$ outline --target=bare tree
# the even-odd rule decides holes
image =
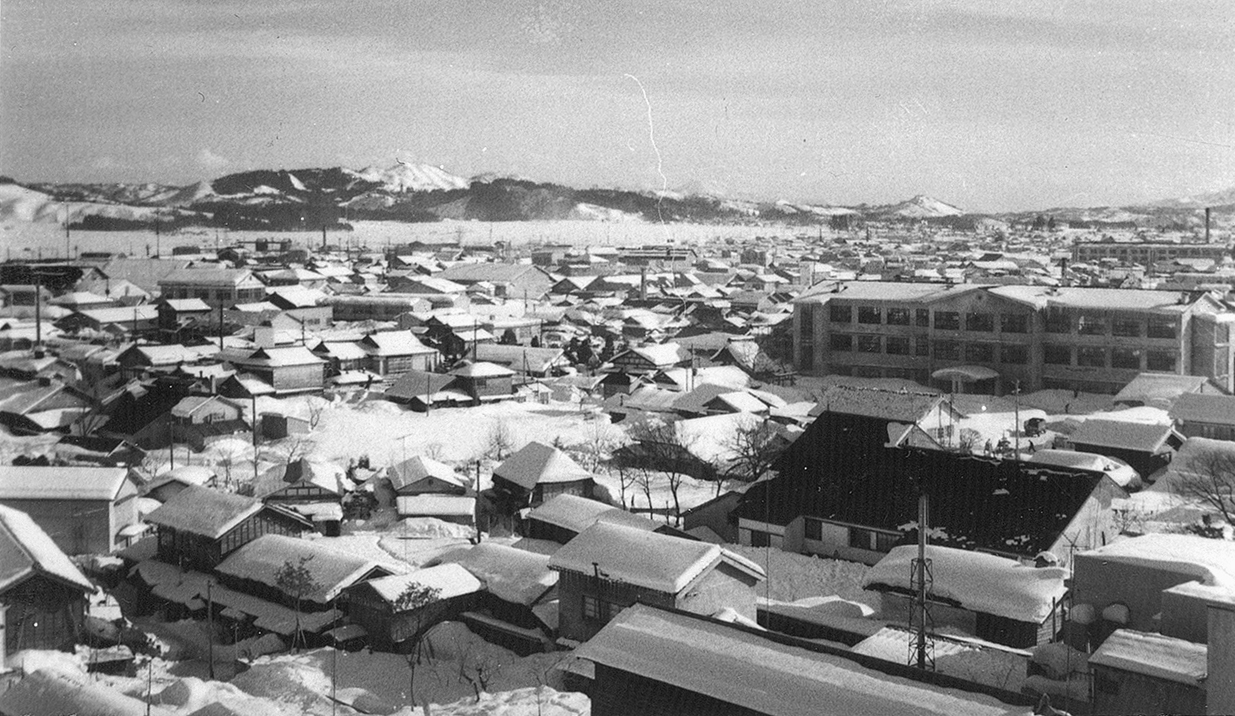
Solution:
[[[748,482],[754,482],[771,467],[784,451],[785,444],[781,439],[776,425],[767,420],[751,419],[736,426],[732,435],[723,446],[735,456],[727,473],[737,479]],[[721,481],[717,480],[717,495],[721,489]]]
[[[409,669],[409,703],[415,707],[414,686],[416,665],[421,661],[423,651],[425,608],[440,599],[441,589],[410,581],[395,600],[393,607],[396,615],[413,611],[415,628],[411,635],[411,649],[406,656]]]
[[[324,400],[310,398],[308,402],[308,410],[309,418],[308,422],[311,429],[316,429],[321,420],[326,408],[329,407],[329,403]]]
[[[574,446],[572,450],[578,457],[582,465],[587,469],[594,472],[598,469],[603,461],[607,459],[612,451],[621,445],[620,433],[606,420],[598,418],[591,421],[586,431],[584,440]]]
[[[1195,501],[1215,510],[1227,524],[1235,525],[1235,450],[1216,447],[1205,450],[1187,460],[1186,464],[1176,471],[1176,479],[1173,484],[1173,490],[1182,497]]]
[[[307,564],[313,556],[300,557],[298,563],[293,563],[290,559],[285,561],[275,574],[276,585],[280,590],[294,598],[295,602],[295,629],[292,639],[292,646],[294,651],[298,642],[303,643],[303,636],[301,630],[301,614],[302,598],[320,588]]]
[[[626,448],[635,468],[640,471],[639,484],[652,507],[651,485],[656,474],[664,475],[673,500],[673,515],[675,522],[679,520],[681,512],[679,493],[684,478],[701,467],[698,459],[691,454],[690,450],[693,440],[683,435],[674,423],[668,422],[658,417],[650,417],[633,424],[628,432],[631,442]]]
[[[486,439],[484,457],[495,460],[500,462],[510,455],[513,449],[513,437],[507,424],[504,420],[497,420],[492,425]]]

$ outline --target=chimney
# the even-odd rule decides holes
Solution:
[[[1211,208],[1207,206],[1204,210],[1204,219],[1205,235],[1204,239],[1206,244],[1210,243],[1211,237]]]
[[[642,267],[640,274],[640,301],[647,301],[647,267]]]

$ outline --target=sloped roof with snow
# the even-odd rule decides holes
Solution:
[[[549,556],[490,542],[481,542],[453,560],[485,583],[485,588],[496,597],[515,604],[529,605],[535,603],[557,584],[559,574],[548,568]]]
[[[1180,396],[1170,408],[1170,417],[1185,422],[1191,422],[1210,423],[1224,425],[1235,425],[1235,396],[1211,394],[1187,393]]]
[[[951,601],[970,611],[990,614],[1018,621],[1040,624],[1049,616],[1056,603],[1066,592],[1065,580],[1068,571],[1059,567],[1028,567],[1015,560],[983,553],[931,545],[926,548],[927,556],[931,561],[933,578],[932,590],[935,598]],[[909,592],[912,562],[917,556],[917,545],[906,545],[894,548],[867,573],[862,582],[863,588]]]
[[[1007,716],[1011,707],[991,697],[940,687],[870,669],[840,655],[810,650],[710,619],[637,605],[625,609],[590,640],[573,652],[576,657],[696,693],[748,710],[770,716],[817,716],[825,704],[827,712],[852,716],[885,716],[892,715]]]
[[[263,509],[263,503],[258,499],[196,486],[189,486],[171,498],[159,508],[146,516],[146,521],[156,525],[168,527],[180,531],[216,539],[245,519]]]
[[[34,574],[42,574],[87,592],[93,592],[95,587],[56,545],[52,539],[25,513],[9,507],[0,506],[0,592]]]
[[[1069,438],[1074,445],[1090,445],[1152,453],[1161,452],[1167,440],[1175,432],[1171,424],[1148,424],[1096,418],[1092,418],[1084,421],[1081,425]]]
[[[555,496],[528,512],[527,518],[571,530],[577,533],[582,531],[598,520],[600,516],[616,508],[607,504],[575,495],[561,494]]]
[[[945,401],[944,397],[937,393],[900,391],[875,388],[862,388],[843,385],[834,385],[827,388],[815,408],[809,414],[815,417],[828,412],[915,423],[927,416],[936,406]]]
[[[216,572],[262,583],[277,588],[277,572],[288,562],[295,565],[303,563],[318,588],[302,597],[318,603],[328,603],[338,596],[341,590],[355,583],[376,570],[384,576],[390,572],[374,562],[329,547],[319,541],[274,534],[266,534],[246,544],[233,552],[216,567]]]
[[[598,523],[586,529],[556,552],[549,560],[549,568],[591,575],[596,569],[603,578],[635,585],[675,595],[721,560],[721,549],[715,545],[641,530],[621,525]]]
[[[1126,629],[1118,629],[1110,635],[1088,659],[1090,665],[1111,668],[1195,687],[1202,686],[1208,674],[1208,650],[1206,646],[1177,638]]]
[[[476,378],[508,377],[514,375],[515,371],[500,365],[493,363],[481,361],[473,363],[467,361],[462,365],[450,371],[450,375],[461,377]]]
[[[437,599],[448,599],[475,593],[483,589],[483,583],[458,563],[447,563],[405,574],[395,575],[371,580],[365,583],[385,601],[393,606],[404,591],[412,584],[438,590]]]
[[[0,499],[13,500],[32,499],[49,500],[89,500],[110,501],[118,495],[128,479],[128,469],[121,467],[4,466],[0,466]]]
[[[571,482],[593,479],[593,475],[581,467],[567,454],[556,448],[533,440],[526,445],[498,466],[492,474],[531,491],[537,484]]]
[[[391,466],[387,471],[387,476],[396,491],[415,483],[427,477],[432,477],[462,487],[467,487],[470,483],[460,475],[450,466],[428,457],[418,455]]]
[[[367,353],[377,356],[410,355],[433,353],[437,350],[423,344],[409,331],[390,331],[369,334],[359,342],[360,347]]]
[[[368,353],[360,346],[358,341],[322,341],[314,348],[313,352],[343,361],[363,359]]]

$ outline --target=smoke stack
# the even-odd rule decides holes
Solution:
[[[641,268],[640,285],[640,301],[647,301],[647,267]]]
[[[1211,237],[1211,231],[1210,227],[1211,223],[1211,208],[1207,206],[1204,210],[1205,224],[1205,242],[1206,244],[1210,243]]]

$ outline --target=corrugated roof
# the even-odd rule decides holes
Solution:
[[[904,715],[1007,716],[1011,707],[993,697],[946,688],[881,672],[836,654],[824,653],[770,639],[757,633],[714,620],[635,605],[624,610],[589,641],[574,652],[574,656],[769,716],[817,716],[823,707],[829,713],[869,716],[888,714]]]
[[[1109,636],[1089,659],[1089,665],[1111,668],[1195,687],[1202,686],[1208,674],[1208,646],[1172,637],[1126,629],[1118,629]]]
[[[121,467],[6,466],[0,466],[0,499],[10,500],[37,499],[62,500],[89,500],[110,501],[118,495],[128,478],[128,469]]]

